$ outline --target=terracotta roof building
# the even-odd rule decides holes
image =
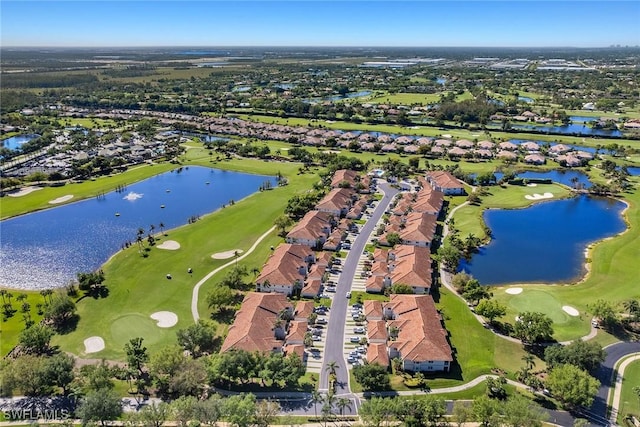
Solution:
[[[427,181],[431,184],[432,188],[441,191],[446,195],[463,195],[465,192],[463,184],[448,171],[431,171],[426,176]]]
[[[447,333],[442,324],[441,318],[430,295],[392,295],[390,301],[384,304],[384,315],[387,320],[387,326],[392,336],[396,333],[397,339],[388,342],[389,355],[391,359],[398,357],[403,361],[403,369],[407,371],[448,371],[453,360],[451,348],[447,340]]]
[[[245,297],[240,309],[236,314],[234,322],[231,326],[221,348],[221,352],[237,349],[249,351],[272,352],[281,352],[286,334],[286,324],[278,320],[282,313],[293,314],[293,308],[291,304],[283,294],[275,293],[265,293],[249,292]]]

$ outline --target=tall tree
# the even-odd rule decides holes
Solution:
[[[77,416],[82,419],[83,425],[86,425],[90,422],[95,421],[100,422],[102,426],[105,426],[107,421],[115,420],[122,414],[122,408],[120,399],[116,392],[110,389],[103,389],[89,392],[82,400],[76,412]]]
[[[50,341],[53,336],[53,331],[48,327],[40,324],[36,324],[22,331],[19,336],[19,345],[21,346],[25,353],[40,355],[48,353],[50,349]]]
[[[561,402],[565,407],[574,408],[572,407],[583,406],[588,407],[592,404],[600,384],[598,380],[592,377],[586,372],[575,366],[568,364],[564,364],[556,367],[551,370],[545,383],[547,388],[551,391],[552,395]]]
[[[127,362],[130,368],[138,370],[140,377],[144,374],[143,369],[144,364],[149,360],[149,356],[147,352],[147,348],[143,346],[143,338],[138,337],[136,338],[132,338],[129,342],[125,344],[124,349],[126,354]]]
[[[553,333],[552,320],[544,314],[539,312],[524,312],[519,314],[514,326],[514,335],[518,338],[525,344],[529,345],[541,341],[550,339]]]

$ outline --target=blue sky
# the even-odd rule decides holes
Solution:
[[[626,1],[529,1],[525,0],[497,1],[293,1],[119,1],[0,1],[1,46],[501,46],[508,47],[555,46],[600,47],[616,44],[640,45],[640,2],[636,0]]]

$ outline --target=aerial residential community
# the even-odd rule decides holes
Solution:
[[[0,61],[0,425],[257,426],[640,426],[640,89],[639,2],[553,2],[509,2],[222,2],[9,2],[2,1]]]

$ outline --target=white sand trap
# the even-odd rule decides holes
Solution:
[[[445,138],[452,138],[452,135],[448,134],[443,134],[442,137]]]
[[[93,336],[84,340],[85,353],[95,353],[101,351],[105,348],[105,343],[102,337],[97,336]]]
[[[52,200],[47,203],[52,204],[56,204],[63,203],[67,201],[72,199],[75,196],[71,195],[65,195]]]
[[[537,183],[528,183],[527,186],[530,187],[537,187]]]
[[[161,328],[168,328],[172,327],[176,325],[178,321],[178,317],[175,313],[167,311],[159,311],[161,312],[156,312],[150,315],[152,319],[157,321],[157,326]]]
[[[236,249],[238,250],[233,250],[222,252],[216,253],[212,255],[211,254],[211,258],[216,259],[226,259],[230,258],[234,256],[236,252],[240,254],[244,251],[240,249]]]
[[[522,293],[523,289],[519,287],[514,287],[516,288],[512,288],[506,289],[505,293],[512,295],[517,295]]]
[[[165,241],[159,245],[157,245],[157,248],[167,250],[177,250],[181,248],[180,244],[176,241],[172,240],[168,240],[166,241]]]
[[[525,195],[524,197],[529,200],[536,200],[549,199],[554,197],[555,196],[551,193],[547,192],[543,194],[534,193],[536,194],[530,195]]]
[[[8,194],[9,197],[21,197],[31,193],[32,192],[43,189],[41,188],[43,187],[34,187],[28,186],[30,187],[25,187],[20,189],[19,191],[11,193]]]
[[[579,316],[579,311],[576,309],[570,306],[566,306],[566,305],[562,307],[563,311],[564,311],[569,315],[575,317]]]

